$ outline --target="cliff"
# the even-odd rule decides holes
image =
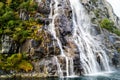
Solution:
[[[0,4],[4,5],[0,7],[0,9],[5,8],[6,11],[0,12],[1,16],[2,15],[0,18],[0,23],[1,29],[0,27],[1,42],[0,67],[1,73],[20,73],[18,72],[27,73],[34,73],[32,72],[38,73],[49,76],[62,76],[81,75],[92,72],[94,73],[94,71],[88,69],[88,66],[93,66],[88,62],[95,63],[96,63],[98,67],[101,63],[103,65],[99,67],[100,71],[107,70],[104,66],[107,63],[111,66],[119,67],[119,62],[120,44],[120,18],[116,16],[110,4],[105,0],[79,0],[81,5],[80,6],[76,9],[72,9],[72,1],[68,0],[61,1],[59,0],[44,0],[38,1],[40,0],[33,1],[35,0],[31,0],[11,1],[7,0],[5,1],[1,1]],[[74,12],[77,10],[79,14],[79,8],[82,9],[83,13],[82,12],[78,15],[83,15],[79,17]],[[81,31],[81,28],[77,28],[77,26],[82,26],[84,31]],[[77,29],[80,31],[74,30],[75,22],[76,20],[76,25],[77,25],[75,29]],[[92,53],[93,57],[89,59],[90,53]],[[80,17],[80,23],[77,23],[77,19],[78,21]],[[114,57],[116,60],[117,58],[116,62],[113,62]],[[18,6],[14,4],[21,4]],[[99,54],[102,57],[98,57]],[[82,56],[85,54],[86,57]],[[96,65],[94,64],[93,64],[94,67]],[[82,33],[86,33],[85,35]],[[77,37],[80,36],[82,37]],[[107,55],[108,57],[105,56]],[[94,58],[96,59],[91,59]],[[110,60],[105,60],[108,59]],[[25,66],[23,65],[26,64]]]

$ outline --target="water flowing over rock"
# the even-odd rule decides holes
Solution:
[[[115,57],[120,51],[120,37],[115,34],[110,32],[107,30],[100,27],[100,23],[104,18],[108,18],[109,19],[115,23],[116,28],[120,29],[120,22],[119,17],[117,17],[114,13],[111,5],[105,0],[35,0],[38,4],[38,8],[36,14],[32,16],[34,17],[36,22],[37,20],[41,21],[42,25],[41,27],[37,28],[37,26],[32,26],[32,30],[36,30],[35,35],[39,38],[35,39],[26,39],[22,44],[18,44],[13,41],[9,37],[9,36],[4,35],[1,41],[3,45],[2,46],[2,52],[0,53],[19,53],[17,52],[24,53],[28,53],[27,56],[31,59],[34,66],[34,71],[38,73],[43,73],[48,76],[57,76],[61,77],[68,76],[66,77],[73,76],[78,76],[88,74],[95,74],[101,72],[107,72],[111,71],[114,67],[113,65],[113,61],[112,61]],[[20,10],[19,15],[19,17],[23,20],[28,20],[30,17],[27,11],[23,10]],[[7,47],[7,49],[3,48]]]
[[[61,76],[60,77],[64,76],[68,76],[85,74],[96,73],[104,71],[110,71],[109,58],[106,53],[105,48],[105,47],[102,43],[100,38],[91,34],[92,29],[94,28],[91,24],[89,17],[86,10],[83,7],[79,0],[74,1],[70,0],[63,1],[55,0],[53,1],[51,1],[50,8],[51,8],[51,12],[49,16],[49,18],[52,18],[52,23],[49,24],[48,30],[56,41],[55,42],[57,43],[60,50],[61,55],[57,56],[54,57],[56,62],[57,71],[57,75]],[[66,6],[69,8],[67,12],[66,10]],[[94,32],[96,30],[95,28]],[[68,18],[69,17],[71,18]]]
[[[108,10],[108,6],[105,5],[109,4],[103,0],[94,2],[85,0],[59,0],[51,0],[49,5],[50,9],[49,19],[52,19],[51,23],[50,23],[46,29],[52,37],[54,47],[56,44],[59,49],[60,54],[54,55],[53,55],[50,57],[43,58],[40,62],[40,66],[41,70],[42,70],[46,69],[47,73],[52,75],[56,75],[61,77],[66,76],[71,76],[87,74],[93,74],[106,71],[111,71],[112,59],[113,54],[116,50],[117,45],[115,46],[113,46],[119,42],[114,42],[115,38],[114,34],[110,34],[109,32],[105,30],[101,31],[101,29],[98,24],[100,20],[105,18],[105,17],[109,18],[110,16],[112,21],[117,22],[112,19],[112,16],[114,15],[111,15],[109,10],[113,11],[112,10],[110,7]],[[111,47],[114,47],[114,51],[111,51]],[[114,36],[114,38],[112,37],[110,36]]]

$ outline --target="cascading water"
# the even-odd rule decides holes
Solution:
[[[96,40],[98,39],[90,33],[90,32],[92,28],[90,20],[81,3],[80,4],[80,0],[67,0],[71,3],[70,4],[72,11],[72,20],[71,20],[73,25],[72,26],[73,30],[71,38],[73,40],[71,40],[77,47],[79,51],[80,59],[80,64],[82,67],[85,75],[86,74],[93,74],[104,71],[110,71],[109,60],[108,56],[107,56],[105,51],[104,48],[105,48],[102,44],[100,40]],[[57,34],[56,29],[55,21],[56,17],[60,16],[63,12],[64,14],[64,8],[63,10],[64,3],[68,2],[65,0],[53,0],[50,5],[51,9],[51,12],[49,18],[53,19],[52,20],[52,23],[49,25],[50,27],[49,31],[53,36],[57,43],[59,48],[60,48],[61,54],[60,56],[64,57],[65,61],[65,70],[61,67],[62,63],[60,63],[58,58],[56,57],[55,56],[55,60],[57,64],[58,75],[59,74],[61,78],[62,77],[64,76],[64,71],[66,72],[66,76],[70,76],[75,75],[74,70],[74,65],[73,58],[69,57],[68,54],[70,53],[66,53],[64,49],[60,39]]]
[[[61,69],[60,65],[58,61],[58,59],[55,55],[54,57],[57,65],[58,70],[57,68],[59,76],[63,76],[63,73]]]
[[[70,58],[70,59],[66,55],[64,52],[63,48],[62,48],[62,44],[59,38],[57,37],[57,35],[56,35],[56,29],[55,29],[55,19],[57,16],[61,15],[61,12],[64,12],[64,10],[61,10],[62,7],[57,6],[59,5],[59,3],[62,3],[63,2],[64,3],[64,1],[54,0],[55,3],[54,6],[52,6],[52,1],[50,5],[51,8],[51,12],[49,18],[52,18],[52,23],[49,25],[50,26],[50,29],[49,30],[53,36],[54,38],[56,40],[61,52],[61,55],[59,55],[65,58],[65,61],[66,61],[66,70],[64,70],[66,72],[66,76],[74,75],[72,73],[75,73],[73,72],[73,68],[71,67],[71,65],[73,65],[73,61],[72,61],[73,59]],[[63,77],[63,72],[62,69],[61,70],[60,63],[58,61],[57,57],[54,58],[56,59],[57,63],[58,66],[57,67],[58,67],[58,72],[59,72],[60,77]],[[69,61],[72,62],[72,63],[69,64]],[[54,8],[54,11],[52,9]],[[62,11],[60,12],[60,11]],[[55,13],[53,14],[53,13]],[[70,65],[70,66],[69,66]]]
[[[53,12],[52,9],[53,9],[52,6],[53,8],[52,3],[50,4],[51,8],[51,12],[49,18],[52,18],[53,19],[51,24],[50,25],[50,29],[49,30],[55,39],[56,39],[58,44],[61,51],[61,55],[64,56],[65,56],[64,53],[63,48],[62,50],[62,45],[58,37],[56,36],[55,25],[54,23],[56,22],[54,21],[57,15],[58,16],[60,13],[59,14],[59,9],[58,4],[60,3],[56,0],[55,1],[55,7],[54,5],[55,8]],[[52,14],[54,11],[54,15]]]
[[[96,73],[103,71],[110,71],[109,60],[105,52],[101,46],[102,45],[101,42],[95,39],[95,36],[92,36],[90,33],[91,28],[92,28],[90,23],[90,19],[89,18],[85,12],[84,8],[83,7],[80,2],[80,0],[69,0],[71,5],[72,10],[72,14],[73,28],[74,29],[73,34],[73,40],[76,44],[79,50],[80,58],[80,64],[81,64],[85,74],[89,74]],[[98,57],[99,55],[99,60],[100,62],[97,61]]]

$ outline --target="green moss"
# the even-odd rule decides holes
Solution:
[[[0,9],[2,9],[4,5],[4,3],[2,2],[0,2]]]
[[[107,29],[108,31],[113,32],[114,27],[115,29],[114,23],[110,20],[106,18],[104,19],[100,22],[100,26],[103,28]]]
[[[0,0],[0,36],[4,35],[8,35],[13,40],[16,45],[18,44],[22,45],[23,44],[25,40],[29,38],[29,39],[34,38],[32,39],[38,40],[42,42],[44,39],[44,33],[43,31],[39,32],[38,33],[38,29],[40,29],[43,24],[44,23],[39,20],[37,21],[33,18],[37,11],[37,5],[34,0]],[[0,69],[2,69],[6,71],[14,70],[17,71],[23,70],[27,72],[32,70],[33,68],[32,64],[28,60],[27,61],[28,57],[24,55],[26,54],[8,54],[6,57],[5,54],[1,54],[3,55],[0,55]],[[24,21],[19,18],[19,16],[20,10],[22,10],[30,16],[30,18],[29,19]],[[37,28],[33,28],[34,25]],[[1,48],[1,43],[0,46]],[[18,49],[18,46],[17,47]]]
[[[110,20],[106,18],[104,19],[100,22],[100,26],[105,29],[106,29],[111,32],[116,34],[116,35],[120,36],[120,30],[115,27],[113,22]]]
[[[19,63],[20,62],[22,58],[22,54],[18,53],[19,54],[14,54],[11,56],[7,58],[7,62],[13,64]]]
[[[26,60],[22,60],[19,65],[17,65],[20,70],[23,70],[27,72],[33,70],[33,66],[27,61]]]
[[[14,71],[18,71],[22,70],[26,72],[33,70],[33,67],[31,63],[25,58],[24,58],[23,54],[24,55],[26,54],[17,53],[19,54],[13,54],[10,56],[5,56],[4,54],[0,55],[0,69],[7,71],[13,70]]]
[[[116,29],[114,29],[113,32],[114,33],[118,35],[119,37],[120,35],[120,30]]]

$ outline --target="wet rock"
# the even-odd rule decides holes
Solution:
[[[52,20],[48,18],[38,17],[37,16],[36,20],[38,23],[46,25],[49,25],[51,21]]]
[[[50,5],[49,7],[50,3],[49,1],[51,0],[47,1],[48,0],[41,0],[43,1],[39,2],[38,7],[38,11],[39,13],[48,15],[50,12]]]
[[[31,42],[31,46],[34,48],[39,46],[40,44],[40,42],[32,39]]]
[[[58,28],[58,29],[60,33],[59,34],[64,36],[70,33],[71,33],[72,29],[68,20],[66,16],[64,15],[60,15],[56,17],[55,20],[55,27]]]
[[[0,54],[1,53],[9,53],[10,51],[10,49],[12,45],[12,39],[7,35],[2,35],[1,44],[2,42],[1,46],[2,45]]]
[[[26,10],[22,9],[21,9],[19,13],[19,16],[21,20],[29,20],[29,16],[30,17],[28,12]]]
[[[49,57],[46,58],[44,59],[39,62],[39,66],[41,74],[42,73],[46,73],[50,75],[56,75],[57,71],[57,64],[52,57],[47,58]]]
[[[115,41],[114,44],[117,49],[119,49],[120,47],[120,41]]]

